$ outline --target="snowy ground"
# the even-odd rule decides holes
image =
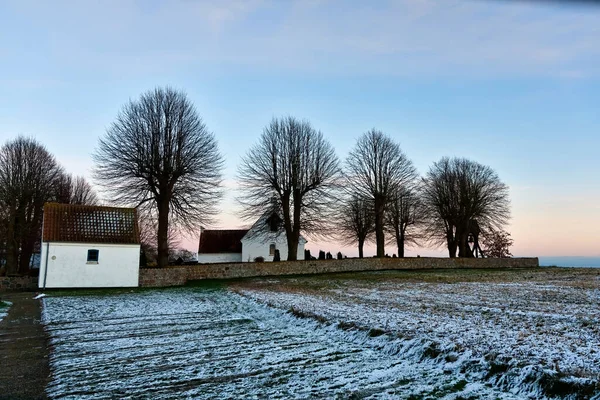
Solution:
[[[600,374],[599,335],[600,271],[583,278],[564,274],[557,279],[532,275],[490,279],[491,273],[449,279],[443,272],[429,275],[393,273],[345,274],[317,277],[246,280],[221,289],[187,288],[85,296],[49,296],[43,299],[43,319],[50,337],[52,379],[46,390],[50,398],[319,398],[478,399],[568,398],[599,399],[597,382]]]
[[[418,279],[416,274],[377,273],[262,280],[256,280],[238,284],[234,290],[247,297],[283,310],[291,310],[293,314],[307,316],[344,329],[369,331],[373,334],[385,333],[388,340],[383,351],[394,354],[395,358],[420,365],[427,361],[440,371],[473,384],[486,385],[509,392],[519,397],[544,398],[600,398],[600,272],[576,270],[559,272],[550,269],[538,272],[496,273],[467,273],[461,278],[445,272],[433,272],[425,279]]]
[[[12,303],[5,301],[0,301],[0,321],[7,315],[8,311],[9,308]]]
[[[305,398],[309,397],[342,398],[408,398],[412,394],[427,393],[456,400],[458,394],[475,394],[492,398],[511,399],[516,398],[480,384],[467,383],[461,376],[443,373],[434,361],[429,359],[416,363],[399,356],[386,337],[371,337],[365,332],[343,330],[266,306],[226,290],[188,288],[104,296],[48,297],[44,299],[43,318],[51,338],[52,349],[51,358],[52,380],[47,389],[50,398],[225,398]]]

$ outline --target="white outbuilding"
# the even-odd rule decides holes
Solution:
[[[39,283],[39,288],[92,288],[115,287],[138,287],[139,277],[140,236],[136,209],[98,206],[91,206],[50,203],[44,206]]]
[[[250,229],[242,230],[201,230],[199,242],[198,263],[248,262],[253,262],[259,259],[266,261],[273,261],[276,251],[279,251],[280,259],[286,261],[288,256],[287,237],[281,223],[281,218],[275,214],[265,214],[254,223]],[[304,260],[306,239],[300,235],[297,253],[297,260]]]

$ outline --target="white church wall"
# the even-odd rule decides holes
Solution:
[[[281,260],[287,260],[288,255],[287,240],[285,234],[266,234],[262,235],[256,235],[250,238],[246,238],[242,240],[242,262],[253,262],[258,257],[263,257],[265,261],[273,261],[274,256],[270,254],[270,248],[271,244],[275,244],[275,248],[279,250]],[[304,260],[304,256],[305,240],[301,239],[298,247],[297,260]]]

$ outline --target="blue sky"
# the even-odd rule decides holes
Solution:
[[[308,119],[326,134],[343,160],[359,134],[375,126],[399,141],[421,173],[442,156],[464,156],[494,167],[511,189],[513,216],[509,229],[515,238],[514,255],[567,255],[600,256],[600,111],[600,8],[586,3],[464,0],[348,1],[169,1],[36,2],[7,0],[0,2],[0,138],[2,142],[19,134],[34,136],[48,147],[68,171],[89,176],[93,166],[90,153],[125,101],[158,85],[169,85],[186,91],[209,127],[216,135],[227,161],[225,176],[228,192],[222,204],[221,227],[239,227],[233,198],[235,172],[240,158],[272,117],[289,114]],[[313,253],[320,248],[337,251],[337,244],[309,243]],[[415,249],[411,254],[440,254],[434,250]],[[192,250],[196,245],[194,236],[183,242]]]

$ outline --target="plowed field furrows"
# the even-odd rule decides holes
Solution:
[[[46,390],[51,399],[76,398],[108,399],[113,398],[305,398],[309,397],[406,398],[412,393],[437,391],[440,395],[456,393],[457,389],[504,398],[514,398],[476,384],[464,389],[465,383],[454,376],[445,374],[432,362],[417,363],[386,346],[388,338],[373,338],[364,332],[349,331],[294,316],[287,312],[266,306],[229,291],[186,288],[117,295],[48,297],[44,301],[44,321],[51,338],[51,382]]]
[[[600,269],[538,268],[529,270],[506,270],[484,271],[451,270],[410,272],[395,271],[247,280],[229,288],[259,302],[284,310],[293,309],[295,314],[311,317],[324,323],[376,332],[390,338],[390,347],[400,349],[398,355],[421,365],[426,358],[434,359],[440,369],[471,383],[478,383],[509,392],[524,398],[600,399]]]

